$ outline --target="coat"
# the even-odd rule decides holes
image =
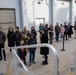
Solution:
[[[15,39],[15,35],[14,32],[9,32],[7,33],[8,45],[10,47],[14,47],[15,45],[15,41],[14,43]]]
[[[21,33],[19,32],[15,32],[15,42],[17,47],[20,43],[21,37]]]
[[[35,41],[37,44],[37,39],[36,38],[37,34],[35,29],[31,30],[31,33],[34,34]]]
[[[28,45],[31,45],[36,44],[35,39],[29,39],[28,41]],[[34,52],[35,52],[36,48],[29,48],[29,51]]]
[[[5,33],[1,31],[0,34],[0,44],[4,45],[5,40],[6,42],[6,37]]]
[[[26,49],[24,47],[23,49],[25,50],[19,49],[17,51],[18,56],[19,54],[19,57],[22,57],[27,55]],[[20,44],[19,46],[21,46]]]
[[[73,34],[73,29],[72,31],[73,26],[69,26],[68,29],[68,34]]]
[[[41,55],[45,55],[49,54],[49,49],[46,47],[41,47],[40,49],[40,53]],[[48,43],[48,36],[47,38],[46,34],[42,34],[41,41],[41,43]]]

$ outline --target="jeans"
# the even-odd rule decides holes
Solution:
[[[59,41],[59,32],[56,32],[56,41]]]
[[[5,50],[2,50],[1,52],[1,48],[4,48],[4,44],[0,44],[0,60],[2,60],[2,52],[3,54],[4,60],[6,60],[6,55]]]
[[[30,63],[35,61],[35,51],[30,51],[29,60]]]

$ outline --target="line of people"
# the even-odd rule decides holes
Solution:
[[[37,33],[34,27],[33,25],[31,28],[31,32],[28,31],[26,27],[24,27],[23,31],[20,32],[19,29],[19,27],[15,27],[15,32],[11,26],[8,30],[7,37],[6,37],[5,33],[2,31],[1,26],[0,29],[0,60],[2,60],[2,54],[3,52],[4,60],[6,60],[6,55],[5,50],[1,51],[1,48],[4,48],[6,39],[7,38],[8,42],[8,46],[10,47],[19,46],[28,45],[37,44],[37,38],[36,40]],[[66,23],[65,21],[63,26],[62,23],[59,27],[59,23],[56,23],[56,25],[54,29],[52,24],[50,24],[49,28],[47,23],[46,25],[40,24],[39,28],[40,38],[40,43],[48,43],[48,32],[49,34],[50,40],[50,44],[54,43],[53,42],[54,31],[55,29],[56,40],[58,43],[59,39],[59,34],[61,34],[61,41],[63,37],[63,34],[66,38],[66,40],[69,40],[67,39],[72,37],[70,36],[74,33],[73,32],[72,28],[74,28],[76,34],[76,21],[74,26],[72,26],[71,23],[68,23],[68,26]],[[26,56],[28,51],[29,53],[29,65],[30,67],[33,62],[35,64],[36,63],[35,60],[35,56],[36,48],[30,48],[26,49],[24,48],[20,48],[22,49],[17,49],[17,53],[19,56],[22,61],[23,59],[24,64],[27,65],[26,60]],[[47,65],[48,63],[48,59],[49,49],[46,47],[41,47],[40,50],[40,54],[44,56],[44,61],[42,61],[43,66],[44,65]],[[10,48],[10,53],[12,51]],[[76,35],[75,33],[75,37],[76,39]],[[68,38],[67,37],[68,34]]]

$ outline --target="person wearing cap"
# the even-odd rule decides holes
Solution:
[[[35,54],[36,48],[29,48],[29,54],[30,52],[29,57],[29,65],[30,67],[33,62],[35,64],[36,63],[35,60]],[[36,44],[35,37],[34,39],[34,34],[31,33],[30,35],[30,39],[28,41],[28,45],[31,45]]]
[[[42,65],[47,65],[48,63],[48,56],[47,56],[49,53],[49,49],[46,47],[41,47],[40,50],[40,54],[43,55],[45,60],[42,62]],[[41,39],[41,43],[48,43],[48,38],[46,32],[46,30],[44,28],[41,33],[42,35]]]
[[[3,54],[4,60],[6,60],[6,55],[5,50],[2,50],[1,52],[1,48],[4,48],[4,44],[6,40],[6,36],[4,32],[3,33],[1,26],[0,29],[0,60],[2,60],[2,52]]]

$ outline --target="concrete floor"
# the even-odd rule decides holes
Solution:
[[[54,40],[53,44],[52,44],[57,51],[58,53],[59,59],[59,63],[60,75],[70,75],[70,69],[72,65],[73,67],[73,60],[74,54],[76,50],[76,38],[75,40],[73,36],[72,39],[67,41],[65,41],[65,47],[66,51],[61,51],[62,47],[62,41],[58,42],[57,42]],[[48,58],[48,62],[49,64],[45,66],[43,64],[42,66],[42,61],[45,59],[41,57],[43,56],[40,55],[40,50],[41,49],[37,48],[36,53],[36,64],[31,64],[33,65],[29,67],[28,65],[26,66],[31,73],[35,73],[32,75],[54,75],[55,71],[54,72],[55,64],[54,57],[51,51],[50,52]],[[5,61],[7,62],[0,61],[0,73],[3,73],[5,70],[5,65],[3,64],[7,64],[5,63],[8,62],[9,57],[10,53],[10,51],[6,50],[7,56],[7,61]],[[26,60],[28,64],[29,61],[29,52],[27,55],[27,59]],[[16,73],[15,72],[13,69],[12,72],[11,71],[12,74],[9,75],[16,75],[14,74],[13,73]],[[18,66],[18,68],[22,69],[22,67]],[[26,74],[29,75],[31,74],[29,74],[30,72]],[[21,73],[20,75],[25,75]],[[39,39],[38,42],[39,44]]]

